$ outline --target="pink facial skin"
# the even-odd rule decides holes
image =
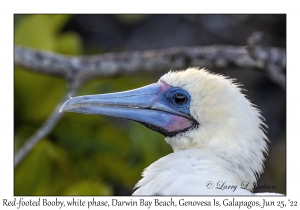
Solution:
[[[196,123],[192,120],[182,116],[174,114],[175,113],[162,112],[159,114],[164,115],[165,119],[166,117],[165,122],[169,122],[162,126],[161,125],[162,128],[169,132],[178,132],[184,130],[186,130],[191,127]],[[160,80],[156,83],[160,85],[160,90],[157,94],[157,96],[161,95],[162,94],[168,90],[171,86],[164,82]],[[158,99],[161,97],[157,97],[156,102],[163,103],[163,102]]]

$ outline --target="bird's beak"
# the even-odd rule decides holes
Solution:
[[[115,93],[94,95],[88,95],[76,97],[70,99],[64,103],[59,112],[65,111],[68,112],[75,112],[87,114],[104,115],[124,118],[140,122],[151,129],[159,132],[166,136],[173,136],[180,131],[186,130],[193,126],[194,122],[191,117],[186,115],[171,108],[163,99],[163,93],[171,86],[161,81],[141,88],[128,91]]]

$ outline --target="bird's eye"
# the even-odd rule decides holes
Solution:
[[[174,95],[174,99],[177,104],[181,105],[187,102],[187,97],[184,95],[180,93],[178,93]]]

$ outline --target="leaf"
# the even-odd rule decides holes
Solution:
[[[81,40],[79,36],[75,33],[71,32],[67,32],[57,37],[56,44],[56,48],[58,53],[69,55],[76,55],[80,53],[82,49],[81,48]]]
[[[56,39],[57,33],[70,17],[70,15],[29,15],[22,18],[19,22],[16,28],[15,33],[15,44],[16,44],[33,48],[42,49],[44,50],[55,51],[56,43]]]
[[[108,186],[98,181],[86,180],[82,180],[78,182],[71,185],[69,186],[71,187],[67,188],[63,194],[66,195],[70,195],[74,196],[78,195],[85,196],[106,195],[112,195],[112,189]]]
[[[14,82],[15,93],[18,95],[15,98],[15,103],[19,109],[18,111],[24,121],[30,122],[35,121],[43,121],[51,113],[55,106],[60,100],[64,96],[65,86],[64,81],[55,77],[49,77],[48,75],[38,74],[26,71],[20,69],[16,69],[14,78],[15,84]]]
[[[148,15],[144,14],[119,14],[114,16],[121,22],[127,25],[133,25],[138,23],[145,19]]]
[[[76,180],[76,173],[72,169],[72,165],[65,154],[63,150],[57,147],[49,141],[44,139],[39,142],[22,162],[17,167],[15,170],[15,180],[14,185],[15,191],[15,195],[58,195],[65,188],[75,180]]]

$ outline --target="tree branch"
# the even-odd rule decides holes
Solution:
[[[259,32],[255,32],[251,34],[251,35],[248,39],[248,49],[249,53],[252,57],[254,59],[259,63],[260,69],[264,70],[273,82],[279,84],[282,88],[286,89],[286,77],[285,72],[284,72],[282,67],[285,67],[286,61],[286,55],[285,51],[282,51],[277,48],[272,47],[270,48],[262,48],[259,44],[262,38],[263,34]],[[276,58],[280,58],[280,60],[278,59],[273,59]],[[281,65],[284,64],[283,66]]]
[[[28,49],[16,46],[15,49],[15,65],[37,72],[46,73],[59,76],[71,81],[76,77],[79,77],[81,81],[97,77],[104,77],[128,74],[144,71],[165,71],[171,69],[183,69],[192,66],[197,66],[211,68],[238,67],[262,68],[260,60],[253,59],[248,53],[246,47],[238,46],[217,45],[213,46],[193,47],[178,47],[165,49],[144,51],[125,52],[117,53],[109,53],[93,56],[86,56],[70,57]],[[278,48],[267,48],[265,52],[271,52],[268,56],[269,60],[280,68],[285,68],[285,50]],[[279,54],[273,54],[274,50]]]

